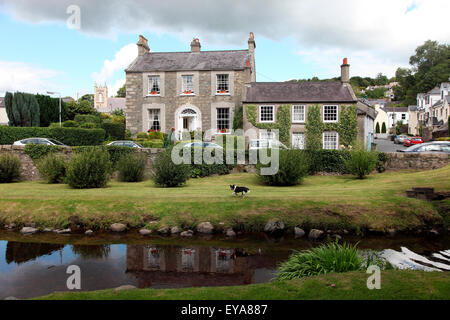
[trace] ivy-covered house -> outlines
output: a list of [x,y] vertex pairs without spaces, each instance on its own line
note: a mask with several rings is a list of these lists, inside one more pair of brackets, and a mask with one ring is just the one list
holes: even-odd
[[252,129],[256,132],[257,137],[250,137],[257,139],[265,139],[270,134],[270,130],[279,129],[279,140],[283,143],[299,149],[339,149],[341,145],[350,145],[357,137],[358,130],[357,109],[357,99],[349,82],[349,65],[345,59],[341,69],[341,81],[273,82],[256,82],[247,84],[243,102],[244,124],[244,131]]

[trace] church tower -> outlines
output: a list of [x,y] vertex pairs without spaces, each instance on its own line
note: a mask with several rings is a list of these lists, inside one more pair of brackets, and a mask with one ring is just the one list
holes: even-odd
[[95,81],[94,100],[94,106],[97,111],[104,110],[106,110],[108,105],[108,88],[106,84],[106,82],[104,86],[100,85],[98,86],[96,82]]

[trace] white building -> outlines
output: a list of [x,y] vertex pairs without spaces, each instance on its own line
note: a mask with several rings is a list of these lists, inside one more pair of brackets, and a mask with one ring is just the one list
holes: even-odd
[[6,111],[4,100],[4,98],[2,97],[0,97],[0,125],[7,125],[9,121]]

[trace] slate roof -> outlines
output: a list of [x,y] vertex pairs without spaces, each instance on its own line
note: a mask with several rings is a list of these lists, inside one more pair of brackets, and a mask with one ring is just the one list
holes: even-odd
[[360,115],[365,115],[373,119],[375,119],[378,113],[376,110],[367,103],[365,101],[359,100],[358,99],[357,106],[357,114]]
[[441,92],[440,93],[440,88],[438,87],[436,87],[427,92],[427,94],[440,94]]
[[386,112],[401,112],[405,113],[408,112],[408,107],[385,107],[384,110]]
[[418,107],[414,105],[412,105],[408,107],[408,111],[417,111],[418,109]]
[[112,111],[121,109],[125,111],[126,105],[126,98],[108,98],[107,102],[108,106],[109,109],[112,110]]
[[244,102],[251,103],[271,103],[300,102],[304,103],[325,102],[340,102],[355,103],[357,99],[354,99],[348,87],[344,85],[339,81],[325,81],[317,82],[309,81],[307,82],[263,82],[251,83],[246,92],[246,97],[244,98]]
[[250,60],[250,55],[248,50],[228,50],[224,51],[212,51],[190,52],[151,52],[139,57],[129,65],[125,72],[138,72],[161,71],[201,71],[224,70],[242,70],[251,66],[246,62]]

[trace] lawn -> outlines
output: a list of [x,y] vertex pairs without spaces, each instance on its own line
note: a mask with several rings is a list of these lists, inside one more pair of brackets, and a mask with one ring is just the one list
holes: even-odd
[[363,272],[337,273],[305,278],[297,280],[275,282],[243,286],[223,287],[208,287],[177,289],[139,289],[115,292],[111,289],[99,291],[71,293],[63,292],[51,294],[37,299],[52,300],[95,300],[99,299],[108,300],[190,300],[293,300],[378,300],[441,299],[448,300],[450,296],[450,273],[437,272],[405,271],[390,270],[381,272],[381,289],[368,290],[366,283],[369,275]]
[[[415,186],[433,187],[438,191],[450,191],[450,165],[441,169],[417,172],[406,171],[375,174],[363,180],[357,180],[349,176],[308,176],[302,185],[291,187],[271,187],[262,185],[254,174],[243,173],[189,180],[185,187],[169,189],[156,187],[151,180],[138,183],[120,183],[112,180],[105,189],[74,190],[65,185],[49,185],[43,182],[26,182],[10,184],[0,184],[0,223],[10,223],[23,224],[31,221],[42,227],[67,227],[74,216],[88,228],[108,228],[111,223],[119,222],[126,223],[131,227],[150,226],[150,221],[158,221],[151,227],[156,228],[163,225],[190,228],[203,221],[209,221],[218,227],[231,227],[247,231],[261,231],[269,218],[281,218],[289,228],[300,225],[306,228],[311,227],[360,230],[366,228],[381,230],[392,228],[399,230],[406,230],[424,228],[442,224],[444,220],[431,203],[405,197],[405,190]],[[229,188],[230,183],[250,187],[251,193],[245,198],[233,197]]]

